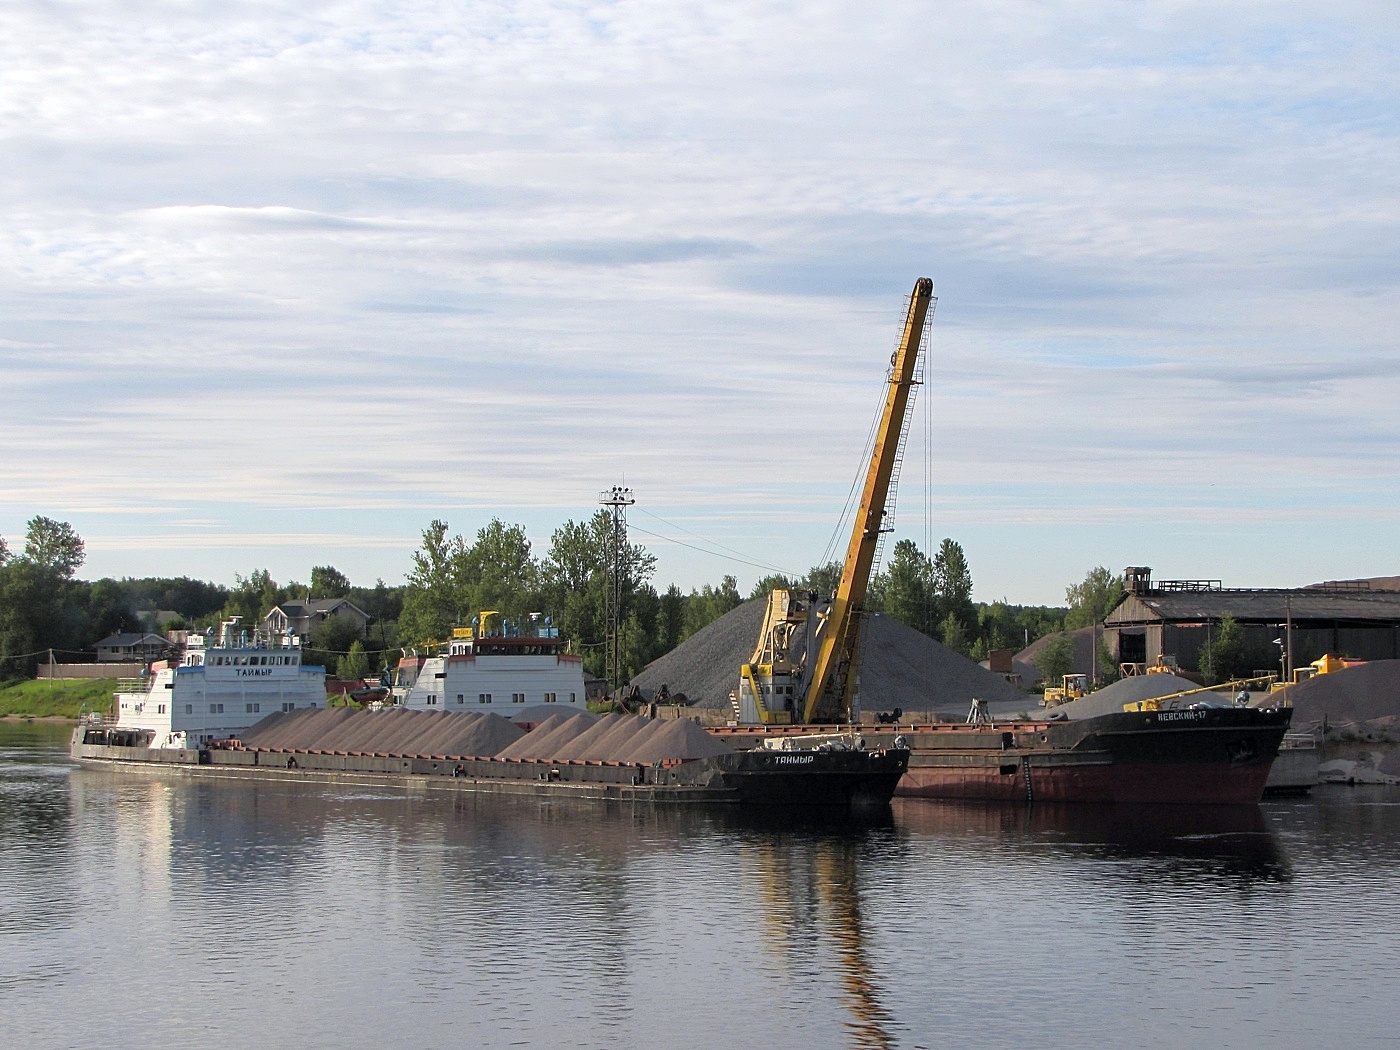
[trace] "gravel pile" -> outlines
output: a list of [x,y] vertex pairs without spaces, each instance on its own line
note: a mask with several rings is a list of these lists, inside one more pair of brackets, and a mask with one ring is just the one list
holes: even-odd
[[[986,699],[993,715],[1035,710],[1036,699],[933,639],[890,618],[877,615],[867,619],[860,669],[860,700],[862,711],[936,712],[961,718],[967,714],[972,697]],[[737,686],[740,665],[752,657],[767,602],[757,598],[734,609],[643,669],[634,682],[648,698],[664,683],[672,693],[685,692],[695,707],[728,709],[730,692]]]
[[1083,719],[1111,713],[1121,713],[1126,704],[1199,688],[1196,682],[1168,673],[1130,676],[1081,698],[1049,709],[1073,719]]
[[[1324,675],[1317,675],[1295,686],[1287,687],[1286,694],[1294,709],[1293,726],[1298,729],[1320,724],[1325,720],[1329,725],[1336,726],[1400,716],[1400,660],[1369,662]],[[1258,706],[1269,702],[1268,693],[1255,694],[1253,703]]]
[[402,710],[372,711],[306,709],[271,715],[239,735],[245,746],[274,749],[373,752],[412,755],[442,755],[455,758],[492,756],[526,734],[506,718],[493,714],[430,712]]

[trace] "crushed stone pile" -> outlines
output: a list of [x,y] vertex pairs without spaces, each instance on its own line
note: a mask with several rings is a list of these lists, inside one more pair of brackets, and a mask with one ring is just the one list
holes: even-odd
[[413,755],[441,755],[455,758],[490,757],[525,735],[524,730],[497,714],[429,712],[403,710],[369,711],[305,709],[270,715],[239,735],[245,746],[291,750],[353,751]]
[[[1069,672],[1093,674],[1095,644],[1098,633],[1095,627],[1084,627],[1067,632],[1073,644],[1073,657]],[[1055,632],[1036,640],[1013,656],[1013,666],[1020,664],[1025,667],[1016,667],[1017,671],[1031,676],[1025,680],[1028,686],[1044,678],[1036,665],[1037,658],[1059,637]],[[1059,686],[1060,682],[1056,681],[1048,684]]]
[[[1400,660],[1371,661],[1325,675],[1317,675],[1297,685],[1287,687],[1285,694],[1294,707],[1293,728],[1320,726],[1324,721],[1333,726],[1400,717]],[[1253,705],[1270,703],[1269,694],[1256,694]]]
[[[859,674],[861,708],[865,712],[894,710],[944,713],[964,717],[974,696],[986,700],[993,715],[1035,710],[1036,699],[935,640],[888,617],[875,614],[866,621]],[[649,699],[663,683],[673,693],[685,692],[694,707],[729,708],[729,693],[737,687],[740,665],[752,658],[767,601],[757,598],[736,607],[645,668],[633,681]]]
[[1195,682],[1169,673],[1130,676],[1078,699],[1049,709],[1054,712],[1059,712],[1071,719],[1083,719],[1111,713],[1121,713],[1126,704],[1199,688]]

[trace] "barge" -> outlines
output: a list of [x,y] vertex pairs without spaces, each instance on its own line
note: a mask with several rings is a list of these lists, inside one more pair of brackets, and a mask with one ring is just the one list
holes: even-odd
[[[706,755],[639,760],[589,759],[585,757],[506,757],[426,753],[387,746],[407,720],[505,720],[498,715],[419,713],[412,711],[320,711],[311,715],[328,721],[340,714],[375,728],[386,748],[333,749],[322,746],[248,746],[234,738],[199,748],[158,747],[151,732],[114,725],[86,724],[74,729],[69,752],[78,762],[129,770],[177,771],[195,776],[321,781],[333,783],[397,783],[444,790],[641,802],[716,802],[749,806],[857,811],[885,808],[909,765],[909,750],[894,747],[854,748],[833,740],[797,750],[735,750],[707,737]],[[638,732],[651,722],[629,714],[616,721],[634,720]],[[690,721],[696,735],[705,732]]]
[[[1291,708],[1268,709],[1194,706],[1175,710],[1126,711],[1077,720],[861,727],[868,746],[909,747],[909,768],[894,792],[899,797],[1010,802],[1238,804],[1258,804],[1291,718]],[[739,747],[814,731],[813,727],[770,726],[718,729],[715,733]]]

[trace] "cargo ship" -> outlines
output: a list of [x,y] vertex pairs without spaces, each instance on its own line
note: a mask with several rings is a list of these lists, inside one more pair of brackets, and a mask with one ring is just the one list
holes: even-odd
[[[1078,720],[862,726],[866,745],[910,748],[909,767],[894,793],[899,797],[1028,803],[1215,804],[1258,804],[1291,717],[1291,709],[1193,706],[1172,710],[1122,711]],[[792,733],[812,733],[812,727],[762,726],[716,730],[716,734],[740,747]]]

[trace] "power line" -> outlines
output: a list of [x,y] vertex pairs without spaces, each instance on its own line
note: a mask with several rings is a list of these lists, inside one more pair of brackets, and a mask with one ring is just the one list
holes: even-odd
[[803,574],[792,573],[788,570],[769,564],[752,560],[735,554],[727,554],[697,546],[669,536],[632,525],[632,531],[643,533],[695,551],[728,561],[733,561],[780,574],[793,579],[800,579]]

